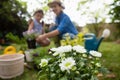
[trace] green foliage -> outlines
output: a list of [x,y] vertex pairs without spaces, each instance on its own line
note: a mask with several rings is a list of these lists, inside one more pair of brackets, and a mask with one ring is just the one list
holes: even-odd
[[99,31],[103,28],[100,27],[101,23],[96,23],[94,24],[95,23],[86,25],[86,28],[90,31],[88,32],[93,33],[97,36],[99,35]]
[[27,25],[25,18],[26,17],[28,16],[26,3],[24,2],[19,1],[21,0],[3,0],[1,1],[0,2],[0,32],[2,32],[3,38],[6,34],[6,33],[10,32],[14,33],[18,35],[21,35],[21,33],[24,29],[25,31],[26,23]]
[[42,10],[43,8],[44,12],[46,12],[50,9],[49,8],[47,4],[53,0],[47,0],[41,1],[43,0],[39,1],[41,0],[36,0],[42,5]]
[[115,21],[120,22],[120,0],[114,0],[114,2],[109,6],[111,6],[111,10],[110,10],[109,14],[113,16],[112,17],[113,22],[117,22]]
[[[97,0],[79,0],[78,7],[77,8],[78,11],[80,11],[80,14],[79,15],[83,16],[84,15],[90,18],[88,19],[90,22],[89,23],[100,23],[100,22],[105,22],[107,17],[104,16],[103,15],[106,15],[107,16],[107,15],[109,11],[108,10],[109,10],[109,4],[108,3],[100,2],[100,4],[102,3],[102,7],[98,7],[96,9],[91,10],[93,7],[91,6],[92,4],[94,5],[96,5],[94,2],[97,2]],[[94,3],[94,4],[93,4]]]
[[81,0],[78,4],[77,10],[80,10],[81,7],[86,4],[94,0],[88,0],[90,1],[86,0]]
[[8,33],[6,36],[6,38],[13,42],[13,43],[20,44],[26,43],[26,40],[24,38],[20,38],[16,35],[11,34],[13,33]]
[[[53,47],[54,46],[55,46],[53,42],[51,42],[51,45],[46,47],[36,47],[38,48],[34,49],[34,53],[37,53],[38,55],[38,57],[33,56],[35,57],[33,57],[33,61],[36,65],[39,65],[40,61],[43,57],[49,58],[50,56],[48,54],[49,49]],[[38,67],[39,66],[37,66],[37,67]]]

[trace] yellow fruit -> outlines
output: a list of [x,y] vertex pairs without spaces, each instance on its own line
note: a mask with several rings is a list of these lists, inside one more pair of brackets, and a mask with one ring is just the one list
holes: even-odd
[[16,52],[16,48],[13,46],[9,46],[4,49],[4,54],[15,54]]

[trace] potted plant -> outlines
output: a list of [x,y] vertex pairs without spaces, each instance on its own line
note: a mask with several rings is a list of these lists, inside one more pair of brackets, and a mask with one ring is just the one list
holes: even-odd
[[97,80],[97,74],[103,72],[101,71],[105,71],[105,70],[101,64],[100,61],[100,59],[102,55],[100,52],[95,51],[91,51],[88,53],[86,49],[83,47],[79,45],[73,46],[68,45],[66,46],[61,46],[57,48],[54,48],[50,49],[49,54],[52,57],[46,58],[42,58],[40,63],[39,65],[41,70],[39,72],[39,78],[40,80],[43,79],[47,78],[47,80]]
[[30,30],[32,31],[27,31],[23,32],[23,36],[24,36],[27,42],[29,50],[30,49],[35,49],[36,47],[36,42],[35,38],[40,34],[35,30]]

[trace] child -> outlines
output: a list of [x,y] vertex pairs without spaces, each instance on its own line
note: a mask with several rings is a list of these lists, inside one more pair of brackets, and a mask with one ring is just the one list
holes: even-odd
[[[33,21],[31,18],[28,23],[29,24],[28,31],[34,30],[38,32],[39,34],[43,34],[44,32],[43,27],[44,23],[42,22],[41,24],[40,21],[43,17],[44,14],[42,10],[38,10],[34,12],[36,13],[33,14],[34,17]],[[40,46],[45,46],[50,44],[50,40],[48,38],[44,39],[45,40],[41,43],[42,42],[38,42],[40,43]]]
[[40,21],[43,17],[44,14],[42,10],[38,10],[34,12],[36,13],[33,14],[34,18],[33,21],[31,18],[28,23],[29,27],[28,26],[28,31],[34,30],[38,32],[39,34],[43,34],[44,32],[43,27],[44,23],[42,22],[41,24]]

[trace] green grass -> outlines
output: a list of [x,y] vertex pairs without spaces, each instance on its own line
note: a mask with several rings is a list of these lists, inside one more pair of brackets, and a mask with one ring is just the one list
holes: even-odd
[[100,46],[99,51],[103,54],[102,59],[102,63],[107,69],[108,67],[108,69],[110,72],[115,74],[116,76],[116,78],[111,78],[113,79],[108,78],[104,78],[101,80],[120,80],[120,44],[117,44],[113,42],[103,42]]
[[[100,51],[103,55],[101,61],[104,66],[104,67],[109,68],[107,69],[111,71],[110,72],[115,74],[116,76],[116,78],[109,78],[103,77],[99,80],[120,80],[120,44],[117,44],[113,42],[102,42],[102,43],[99,48],[99,53]],[[30,70],[26,68],[25,69],[24,73],[20,76],[10,80],[38,80],[37,77],[37,71],[33,69],[31,70]],[[41,53],[45,55],[46,55],[47,51],[51,46],[50,46],[46,48],[44,47],[45,48],[40,48],[39,50],[44,53]],[[0,80],[2,80],[1,78]]]

